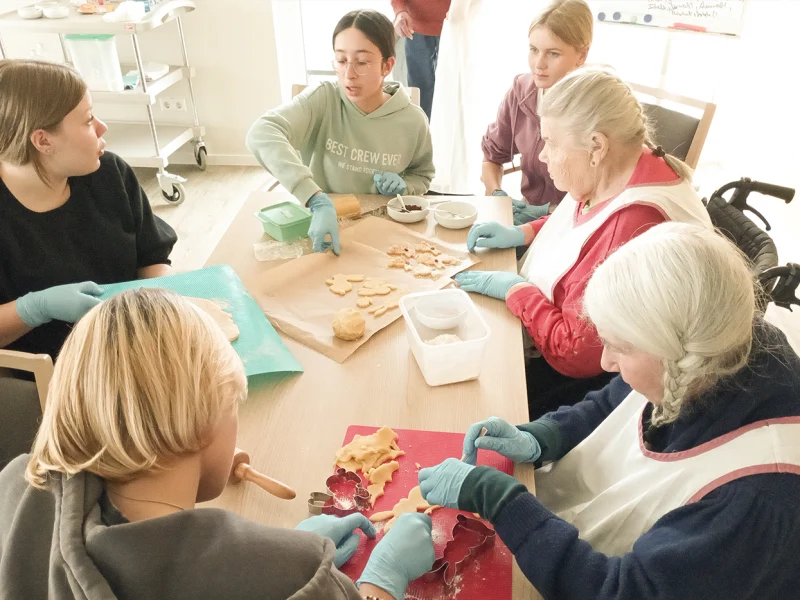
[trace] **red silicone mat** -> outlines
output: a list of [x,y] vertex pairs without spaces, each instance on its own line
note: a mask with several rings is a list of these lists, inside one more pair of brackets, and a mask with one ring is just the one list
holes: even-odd
[[[493,547],[487,549],[470,562],[456,579],[452,587],[446,588],[440,583],[420,580],[410,583],[406,593],[405,600],[437,600],[442,599],[479,600],[509,600],[512,596],[512,554],[498,537]],[[377,500],[373,510],[365,511],[367,517],[374,512],[389,510],[413,488],[418,485],[417,463],[423,468],[434,466],[451,457],[461,458],[464,434],[413,430],[393,429],[399,435],[398,446],[407,453],[398,458],[399,468],[394,474],[393,481],[386,484],[385,495]],[[444,508],[432,512],[433,538],[437,558],[442,556],[444,546],[451,538],[458,511]],[[355,581],[360,576],[375,545],[383,537],[380,532],[376,540],[370,540],[363,536],[356,554],[340,569]],[[496,453],[479,451],[478,464],[492,467],[509,474],[513,474],[513,462]],[[370,435],[379,428],[366,426],[349,426],[342,445],[351,442],[355,434]]]

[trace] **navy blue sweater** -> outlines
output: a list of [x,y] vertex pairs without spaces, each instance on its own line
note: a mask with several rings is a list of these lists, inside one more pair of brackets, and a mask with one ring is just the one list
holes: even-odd
[[[590,544],[580,539],[577,529],[548,510],[515,479],[486,467],[478,467],[466,478],[459,497],[459,506],[489,519],[518,562],[521,569],[546,600],[640,600],[673,599],[688,600],[777,599],[800,598],[800,476],[792,474],[762,474],[745,477],[719,487],[699,501],[668,512],[637,540],[631,552],[621,557],[610,557],[593,550]],[[800,361],[781,333],[767,325],[757,328],[757,347],[748,366],[726,383],[719,384],[653,438],[653,451],[670,453],[688,450],[748,424],[765,419],[800,415]],[[603,390],[589,394],[584,401],[572,407],[564,407],[531,424],[520,426],[544,441],[542,460],[557,460],[588,436],[632,390],[619,376]]]

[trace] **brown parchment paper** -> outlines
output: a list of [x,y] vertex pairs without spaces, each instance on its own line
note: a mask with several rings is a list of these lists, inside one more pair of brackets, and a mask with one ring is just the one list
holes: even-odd
[[[355,305],[360,297],[356,293],[363,283],[353,283],[353,290],[342,297],[332,293],[326,283],[327,279],[337,274],[359,274],[369,278],[383,280],[399,288],[387,296],[371,296],[373,306],[397,300],[405,294],[440,289],[450,284],[453,275],[479,262],[477,257],[468,253],[464,244],[449,244],[427,238],[400,224],[369,216],[358,224],[341,233],[341,254],[338,258],[330,252],[307,255],[288,262],[268,272],[260,283],[251,290],[255,299],[278,330],[339,363],[343,362],[376,333],[403,315],[398,307],[377,318],[367,312],[370,307],[361,309]],[[389,257],[385,252],[392,244],[413,245],[426,241],[445,254],[462,258],[462,263],[445,268],[438,280],[417,278],[402,269],[388,269]],[[346,307],[356,308],[362,312],[366,322],[365,334],[361,339],[349,342],[338,339],[333,334],[331,323],[336,313]]]

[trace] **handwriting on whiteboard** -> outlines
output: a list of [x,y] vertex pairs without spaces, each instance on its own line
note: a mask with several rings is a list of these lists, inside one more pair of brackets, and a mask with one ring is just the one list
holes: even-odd
[[647,9],[652,10],[668,11],[673,17],[714,18],[726,16],[734,10],[733,4],[739,4],[742,0],[649,0]]

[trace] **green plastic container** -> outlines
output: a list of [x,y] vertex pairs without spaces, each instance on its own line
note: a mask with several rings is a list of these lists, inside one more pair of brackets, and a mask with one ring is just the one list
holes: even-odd
[[300,238],[307,237],[312,217],[310,211],[292,202],[286,201],[262,209],[254,215],[261,221],[265,233],[277,240],[283,242],[290,242]]

